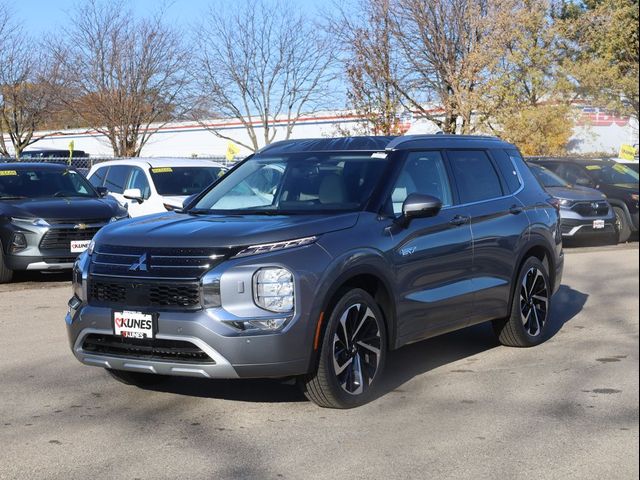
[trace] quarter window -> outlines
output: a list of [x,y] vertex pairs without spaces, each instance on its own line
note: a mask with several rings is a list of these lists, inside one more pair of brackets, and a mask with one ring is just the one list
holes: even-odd
[[491,161],[485,152],[481,151],[449,151],[447,154],[450,159],[453,172],[457,183],[458,191],[461,203],[470,203],[500,197],[503,195],[502,189],[498,175]]
[[430,152],[413,152],[409,153],[402,170],[393,188],[391,200],[394,214],[397,215],[401,213],[403,203],[409,194],[416,193],[430,195],[441,200],[444,207],[452,204],[452,196],[444,162],[440,152],[432,151]]
[[103,185],[104,178],[108,168],[104,167],[102,168],[98,168],[94,173],[89,179],[90,183],[95,187],[99,187]]

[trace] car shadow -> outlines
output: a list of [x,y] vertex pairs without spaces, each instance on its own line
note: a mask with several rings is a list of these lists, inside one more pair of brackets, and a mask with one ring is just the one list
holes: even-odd
[[[388,356],[379,396],[383,396],[390,392],[399,390],[402,385],[414,378],[435,369],[476,355],[500,346],[494,334],[490,323],[484,323],[408,345],[391,352]],[[292,380],[268,379],[213,380],[182,377],[170,377],[167,381],[146,389],[156,391],[196,397],[221,399],[250,402],[282,403],[303,402],[307,400]],[[571,321],[582,309],[589,296],[563,284],[555,296],[552,304],[551,327],[548,332],[547,340],[557,334],[567,322]],[[470,370],[469,367],[461,366],[454,371]]]
[[12,283],[17,284],[35,282],[40,283],[44,282],[59,283],[67,282],[71,281],[71,270],[52,271],[50,272],[34,271],[16,271],[13,276]]

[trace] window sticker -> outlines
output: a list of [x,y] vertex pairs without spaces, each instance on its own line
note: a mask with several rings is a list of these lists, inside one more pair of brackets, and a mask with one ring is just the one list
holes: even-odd
[[0,170],[0,176],[17,176],[17,171],[13,170]]
[[161,167],[159,168],[153,168],[151,169],[152,173],[170,173],[173,171],[171,167]]
[[590,170],[601,170],[602,167],[598,165],[589,165],[585,167],[587,168],[585,169]]

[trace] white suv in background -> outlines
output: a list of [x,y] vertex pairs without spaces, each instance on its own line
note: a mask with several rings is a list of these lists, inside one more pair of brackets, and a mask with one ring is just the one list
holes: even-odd
[[209,160],[192,159],[147,158],[145,159],[128,159],[107,161],[94,165],[86,176],[95,187],[106,187],[111,195],[127,208],[131,217],[136,217],[181,208],[184,200],[191,195],[198,193],[227,172],[224,165]]

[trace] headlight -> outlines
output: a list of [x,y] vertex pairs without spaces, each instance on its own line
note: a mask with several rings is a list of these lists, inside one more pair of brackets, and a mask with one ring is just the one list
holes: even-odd
[[255,304],[262,309],[278,313],[284,313],[293,311],[294,301],[294,293],[293,274],[288,270],[283,268],[273,267],[259,269],[254,275],[253,280],[253,296]]
[[11,220],[12,223],[20,225],[33,226],[44,227],[48,227],[51,225],[47,221],[41,218],[28,218],[12,217]]
[[640,197],[639,194],[632,194],[630,195],[632,200],[638,202]]
[[574,201],[566,199],[559,199],[559,205],[562,207],[571,207],[574,203]]
[[311,236],[298,239],[272,243],[249,246],[235,255],[235,257],[241,257],[263,253],[267,253],[284,249],[308,245],[316,241],[317,237],[315,236]]

